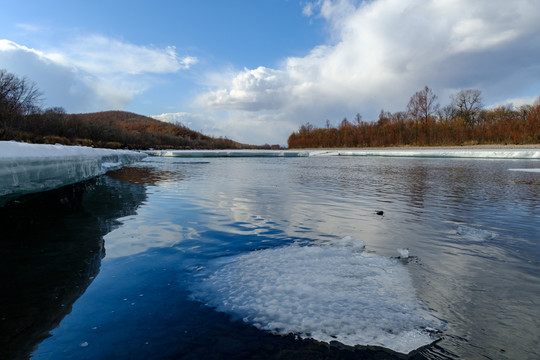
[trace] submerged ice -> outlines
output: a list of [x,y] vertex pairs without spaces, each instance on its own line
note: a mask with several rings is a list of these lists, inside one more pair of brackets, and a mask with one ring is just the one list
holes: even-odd
[[215,260],[200,272],[192,288],[192,297],[220,311],[228,313],[260,329],[283,335],[292,333],[302,337],[326,342],[337,341],[350,346],[361,345],[380,346],[404,354],[431,343],[436,340],[428,329],[441,328],[441,322],[421,305],[415,294],[411,279],[405,265],[395,259],[386,258],[364,252],[364,243],[349,236],[331,243],[307,246],[294,245],[257,251]]
[[21,143],[12,141],[0,141],[0,203],[8,197],[22,194],[49,190],[88,179],[102,174],[106,172],[140,160],[147,155],[132,151],[103,149],[75,146],[32,144]]
[[495,239],[497,237],[497,233],[482,229],[472,227],[464,225],[459,225],[456,230],[456,233],[461,236],[462,239],[469,241],[477,242],[481,242]]

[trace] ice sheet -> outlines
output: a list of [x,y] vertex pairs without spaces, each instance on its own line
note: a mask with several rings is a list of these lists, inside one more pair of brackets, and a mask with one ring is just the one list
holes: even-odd
[[410,157],[449,158],[474,158],[497,159],[540,159],[540,149],[534,149],[441,149],[396,150],[395,150],[387,150],[279,150],[162,150],[146,151],[147,154],[152,156],[175,157],[297,157],[320,156],[365,156]]
[[309,156],[377,156],[400,157],[414,157],[469,158],[489,158],[512,159],[540,159],[540,149],[419,149],[417,150],[345,150],[327,151],[323,150],[319,151],[311,151]]
[[49,190],[88,179],[102,174],[106,172],[140,160],[147,154],[132,151],[103,149],[75,146],[32,144],[21,143],[12,141],[0,141],[0,204],[9,197],[29,193]]
[[304,338],[311,338],[326,342],[337,341],[350,346],[361,345],[380,346],[401,353],[407,354],[436,340],[430,329],[442,327],[442,322],[422,306],[415,293],[410,276],[404,264],[397,260],[365,253],[363,242],[346,236],[340,241],[324,244],[305,246],[294,245],[257,251],[245,254],[215,260],[199,273],[192,287],[192,297],[220,311],[228,313],[260,329],[283,335],[292,333]]
[[459,225],[456,230],[456,233],[462,237],[465,240],[476,242],[481,242],[495,239],[497,237],[497,233],[473,227],[463,225]]
[[512,168],[514,169],[509,169],[509,171],[526,172],[531,172],[540,173],[540,168]]
[[305,157],[309,156],[309,152],[305,151],[279,150],[153,150],[151,151],[145,151],[145,153],[151,156],[172,157],[187,157],[185,158],[193,157],[197,158],[204,157]]

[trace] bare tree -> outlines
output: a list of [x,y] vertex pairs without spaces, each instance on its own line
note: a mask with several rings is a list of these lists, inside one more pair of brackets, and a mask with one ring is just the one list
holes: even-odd
[[346,117],[340,122],[339,127],[341,129],[342,129],[350,127],[352,125]]
[[331,124],[329,120],[330,119],[326,119],[325,124],[325,126],[328,130],[331,126]]
[[456,110],[452,105],[448,105],[443,107],[438,111],[438,117],[440,122],[444,122],[447,123],[449,122],[455,118]]
[[422,122],[426,124],[431,116],[435,115],[438,111],[440,106],[437,102],[437,98],[438,98],[428,86],[425,86],[422,90],[415,93],[411,98],[407,106],[407,110],[411,117],[416,121]]
[[42,94],[37,88],[35,83],[32,82],[25,78],[20,78],[13,74],[8,72],[4,69],[0,69],[0,117],[5,119],[35,113],[40,111],[39,104]]
[[358,112],[355,116],[354,121],[355,122],[357,126],[361,126],[362,122],[362,117]]
[[474,125],[478,120],[483,106],[482,101],[481,94],[481,90],[467,89],[459,91],[456,95],[451,96],[452,101],[452,105],[456,110],[456,115],[462,117],[465,121],[467,125]]

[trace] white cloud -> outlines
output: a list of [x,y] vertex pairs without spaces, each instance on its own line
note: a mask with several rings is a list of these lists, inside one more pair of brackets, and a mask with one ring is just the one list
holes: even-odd
[[27,32],[31,32],[33,33],[44,30],[42,28],[34,24],[24,23],[20,23],[15,25],[18,28]]
[[40,51],[23,46],[7,40],[0,40],[0,63],[3,68],[19,76],[28,78],[36,83],[39,90],[43,92],[47,106],[64,106],[66,110],[75,112],[88,110],[96,106],[107,106],[108,99],[97,94],[93,86],[98,83],[98,79],[90,74],[81,73],[78,69],[56,62]]
[[229,108],[255,111],[281,108],[286,103],[286,88],[289,82],[285,72],[260,66],[256,69],[252,70],[245,69],[230,80],[230,88],[226,89],[222,88],[204,95],[199,101],[201,101],[211,106],[219,108]]
[[80,37],[75,41],[56,49],[41,50],[30,48],[8,40],[0,40],[0,63],[3,68],[20,76],[26,76],[37,83],[38,87],[44,94],[48,106],[64,106],[68,112],[100,111],[110,109],[122,109],[130,103],[135,95],[142,93],[153,85],[153,75],[173,73],[187,69],[197,63],[198,59],[192,56],[180,57],[172,46],[161,49],[153,47],[140,46],[101,36]]
[[197,62],[197,59],[193,57],[186,57],[182,58],[177,55],[175,47],[169,46],[163,49],[152,47],[140,46],[98,35],[94,35],[77,39],[63,48],[62,55],[57,57],[57,61],[67,62],[93,74],[101,74],[105,75],[118,73],[134,75],[144,73],[169,73],[188,68]]
[[[321,0],[304,4],[303,15],[323,18],[328,22],[329,42],[315,48],[305,56],[286,58],[278,69],[261,67],[239,71],[233,76],[228,75],[216,81],[215,88],[197,99],[211,107],[238,111],[239,117],[246,118],[244,111],[251,111],[254,119],[264,112],[264,120],[256,122],[270,133],[277,133],[273,127],[289,128],[308,121],[321,125],[329,117],[334,122],[345,116],[353,116],[358,111],[366,119],[375,119],[381,109],[393,111],[403,110],[412,94],[426,85],[434,89],[443,104],[449,102],[448,95],[465,88],[477,88],[482,91],[486,104],[501,101],[524,89],[540,89],[540,69],[537,62],[540,57],[540,3],[533,1],[480,0],[472,2],[465,0],[448,1],[432,0],[378,0],[361,2],[349,0]],[[281,131],[280,142],[285,142],[288,133]],[[239,122],[239,126],[251,127],[250,123]]]
[[500,102],[488,106],[488,108],[496,108],[502,106],[509,107],[514,109],[518,109],[522,106],[527,105],[533,105],[537,99],[540,99],[540,95],[536,96],[530,96],[518,98],[505,99],[507,100]]
[[[266,143],[286,145],[284,141],[279,141],[285,134],[289,134],[296,130],[296,125],[281,120],[282,115],[259,113],[255,115],[249,111],[235,111],[219,110],[216,112],[207,112],[195,113],[185,112],[165,113],[157,115],[151,115],[152,118],[163,121],[173,123],[179,123],[193,130],[198,131],[206,135],[217,137],[225,137],[230,139],[248,144],[255,144],[262,145]],[[277,140],[272,143],[272,139]]]
[[164,113],[157,115],[151,115],[150,117],[158,120],[175,124],[179,123],[194,130],[197,126],[198,129],[204,123],[209,121],[213,121],[212,118],[207,117],[201,114],[197,114],[186,112],[176,112],[174,113]]

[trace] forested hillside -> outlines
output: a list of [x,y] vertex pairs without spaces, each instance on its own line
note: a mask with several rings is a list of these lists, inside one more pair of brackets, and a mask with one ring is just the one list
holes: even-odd
[[328,120],[326,128],[317,128],[309,123],[302,125],[299,130],[290,135],[288,142],[289,148],[348,147],[362,147],[413,146],[437,146],[495,144],[540,144],[540,97],[531,105],[525,105],[515,109],[503,106],[490,109],[483,109],[480,90],[463,90],[451,97],[451,103],[441,109],[436,96],[427,86],[412,96],[405,111],[393,113],[382,110],[377,122],[365,122],[358,113],[352,123],[346,117],[336,126],[331,126]]
[[229,139],[211,137],[192,130],[180,124],[172,124],[132,113],[121,111],[111,111],[83,114],[68,114],[60,107],[44,109],[40,107],[41,94],[34,83],[25,78],[20,78],[0,68],[0,140],[12,140],[36,143],[58,143],[68,145],[79,145],[112,148],[147,149],[151,148],[160,149],[227,149],[250,148],[254,146],[238,143]]

